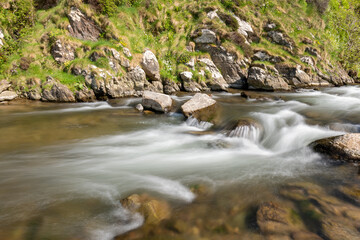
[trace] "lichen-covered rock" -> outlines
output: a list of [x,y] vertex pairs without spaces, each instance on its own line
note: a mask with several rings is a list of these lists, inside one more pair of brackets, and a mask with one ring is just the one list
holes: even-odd
[[171,80],[164,80],[164,93],[167,94],[172,94],[177,92],[180,91],[180,88],[177,83]]
[[285,37],[283,33],[275,31],[269,31],[267,35],[274,43],[285,46],[291,49],[293,48],[292,43]]
[[51,53],[54,59],[59,63],[64,63],[75,59],[75,51],[74,47],[70,44],[60,39],[57,39],[51,48]]
[[250,89],[266,90],[270,91],[283,90],[289,90],[290,88],[289,86],[278,74],[274,73],[270,73],[266,70],[259,67],[252,67],[249,69],[248,78],[248,85]]
[[92,19],[84,15],[79,9],[75,7],[71,7],[70,14],[69,12],[68,17],[70,24],[68,27],[68,29],[71,35],[76,38],[84,40],[97,41],[101,32],[101,30]]
[[11,85],[7,80],[1,80],[0,83],[0,93],[2,93],[4,91],[9,89]]
[[321,59],[321,56],[316,48],[310,47],[306,47],[305,52],[309,53],[309,54],[318,58]]
[[215,120],[217,113],[217,105],[216,101],[206,94],[196,93],[191,99],[181,106],[181,108],[183,112],[186,117],[191,117],[195,118],[199,121],[212,122]]
[[0,93],[0,102],[3,101],[9,101],[13,100],[19,96],[15,93],[17,92],[9,91],[2,91],[4,92]]
[[96,97],[92,89],[88,89],[87,88],[80,90],[75,93],[76,100],[79,102],[92,102],[96,100]]
[[274,56],[270,54],[267,51],[261,50],[255,52],[252,58],[253,61],[267,61],[273,63],[279,63],[284,61],[284,59],[282,57],[278,56]]
[[209,86],[212,91],[225,91],[228,89],[229,85],[225,80],[219,70],[213,62],[213,61],[207,58],[198,59],[200,60],[198,61],[201,62],[205,64],[205,69],[210,72],[211,76],[211,78],[207,85]]
[[208,52],[211,56],[212,61],[219,70],[225,80],[231,88],[236,88],[240,89],[246,87],[246,77],[241,67],[241,64],[236,54],[231,52],[227,51],[227,49],[223,47],[214,46],[210,45],[197,45],[197,49],[199,50]]
[[142,100],[142,104],[144,107],[144,108],[153,110],[159,112],[169,112],[173,104],[173,102],[170,96],[164,94],[147,91],[144,91]]
[[308,74],[301,70],[301,66],[297,65],[296,67],[287,65],[288,64],[278,64],[275,66],[283,78],[285,78],[288,82],[288,84],[297,87],[297,88],[302,87],[307,87],[311,85],[312,80],[310,76]]
[[153,81],[160,81],[160,70],[159,63],[156,57],[150,50],[146,50],[143,55],[141,65],[147,76]]
[[64,85],[56,81],[52,78],[51,77],[47,77],[47,81],[42,84],[43,91],[42,94],[42,101],[57,102],[75,102],[75,98],[73,92],[70,90]]
[[360,133],[350,133],[335,137],[327,138],[316,141],[310,145],[313,145],[314,150],[320,153],[327,155],[332,158],[337,160],[341,160],[351,162],[360,162]]
[[129,49],[125,47],[124,46],[123,51],[124,55],[128,58],[131,58],[132,56],[132,55]]
[[201,36],[197,37],[194,41],[198,44],[212,44],[216,43],[217,39],[216,34],[212,31],[208,29],[202,29],[201,32]]
[[241,34],[246,37],[249,37],[249,34],[255,33],[254,32],[251,26],[248,22],[242,20],[238,17],[234,15],[234,18],[237,20],[239,27],[237,31]]
[[182,79],[183,85],[184,90],[188,92],[200,92],[202,89],[201,85],[193,80],[193,73],[191,72],[185,71],[180,73],[180,78]]

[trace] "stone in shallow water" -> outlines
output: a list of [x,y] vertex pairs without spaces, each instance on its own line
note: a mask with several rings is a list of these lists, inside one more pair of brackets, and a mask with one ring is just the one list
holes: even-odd
[[170,96],[164,94],[147,91],[144,91],[143,95],[142,104],[145,109],[149,109],[154,110],[160,112],[167,112],[171,109],[172,105],[172,100]]
[[347,134],[335,137],[327,138],[316,141],[312,144],[314,150],[320,153],[327,155],[332,158],[337,160],[341,160],[351,162],[360,162],[360,133],[350,133],[352,134]]
[[213,122],[214,119],[217,111],[217,108],[216,101],[206,94],[197,93],[197,94],[184,104],[181,107],[181,108],[183,112],[186,117],[193,117],[200,121]]

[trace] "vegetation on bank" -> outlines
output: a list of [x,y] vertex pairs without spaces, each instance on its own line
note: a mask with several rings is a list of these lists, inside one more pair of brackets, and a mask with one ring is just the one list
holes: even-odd
[[[91,54],[105,46],[117,49],[129,48],[132,54],[131,64],[137,65],[145,48],[151,49],[159,59],[162,79],[178,81],[178,73],[185,70],[194,71],[184,64],[194,55],[208,55],[202,52],[187,52],[186,47],[192,39],[192,33],[203,26],[211,26],[223,32],[223,36],[237,28],[238,24],[232,15],[234,14],[252,25],[259,40],[251,43],[250,47],[242,42],[221,37],[222,45],[236,53],[240,57],[251,57],[254,49],[262,49],[274,55],[283,57],[286,63],[304,65],[299,56],[306,54],[304,39],[311,39],[313,46],[321,52],[322,61],[317,64],[318,69],[323,69],[325,65],[340,62],[346,70],[360,71],[360,2],[356,0],[256,0],[203,0],[199,1],[177,0],[16,0],[0,0],[0,28],[4,34],[4,45],[0,50],[0,79],[21,80],[32,77],[44,80],[46,75],[52,75],[75,90],[85,79],[71,75],[69,68],[75,64],[92,64],[112,71],[106,59],[100,58],[94,62],[89,61]],[[68,32],[69,21],[67,16],[72,6],[75,6],[88,16],[92,18],[101,29],[100,39],[95,42],[80,40],[70,36]],[[52,44],[59,38],[72,42],[76,49],[76,59],[59,65],[50,54]],[[264,37],[263,24],[270,21],[277,23],[277,29],[290,37],[296,43],[292,53]],[[207,12],[218,8],[218,14],[224,22],[219,19],[208,19]],[[126,70],[121,70],[113,75],[121,76]]]

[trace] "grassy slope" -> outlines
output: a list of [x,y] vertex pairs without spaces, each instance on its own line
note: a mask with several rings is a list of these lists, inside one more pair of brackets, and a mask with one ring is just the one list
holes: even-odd
[[[250,22],[259,36],[263,34],[262,25],[269,20],[274,21],[280,25],[280,29],[295,41],[297,55],[291,54],[278,45],[274,44],[262,37],[260,43],[252,43],[252,49],[263,49],[275,55],[281,56],[290,64],[303,64],[300,60],[300,55],[304,55],[305,46],[301,42],[304,37],[313,38],[315,47],[321,51],[323,59],[327,59],[334,63],[337,56],[333,54],[334,37],[326,28],[324,19],[327,15],[320,15],[314,6],[307,4],[305,0],[242,1],[239,7],[229,1],[209,0],[196,1],[180,0],[153,0],[149,6],[142,4],[130,7],[126,5],[121,5],[116,8],[110,17],[95,10],[91,5],[85,4],[78,0],[62,0],[57,6],[48,10],[41,10],[36,12],[36,21],[34,26],[28,30],[20,49],[17,53],[12,54],[5,63],[0,66],[0,78],[6,78],[13,81],[24,81],[29,78],[34,77],[44,80],[47,75],[51,75],[70,87],[73,91],[85,80],[81,77],[76,77],[70,74],[68,70],[72,64],[79,64],[86,65],[91,63],[88,57],[94,51],[105,45],[119,50],[123,47],[128,47],[134,55],[130,64],[135,65],[139,63],[143,50],[148,47],[158,56],[161,66],[161,74],[163,78],[167,78],[177,81],[177,72],[187,69],[180,57],[188,58],[190,56],[184,56],[185,48],[191,40],[190,35],[196,29],[206,24],[226,32],[233,31],[218,19],[209,20],[205,14],[211,8],[216,8],[220,11],[230,15],[234,12],[243,19]],[[98,42],[81,41],[69,36],[66,29],[69,23],[66,14],[74,3],[86,14],[93,17],[100,26],[107,26]],[[69,40],[78,46],[76,50],[78,59],[59,66],[50,55],[50,46],[41,42],[41,37],[47,34],[52,39],[61,38]],[[14,74],[14,65],[18,65],[21,57],[32,57],[34,60],[26,72],[18,68]],[[244,48],[228,41],[224,41],[223,45],[232,50],[236,51],[239,57],[244,56]],[[100,61],[94,64],[108,69],[107,63]],[[86,46],[92,50],[85,53],[82,46]],[[325,65],[321,62],[318,67],[322,69]],[[198,55],[206,55],[206,53],[190,53]]]

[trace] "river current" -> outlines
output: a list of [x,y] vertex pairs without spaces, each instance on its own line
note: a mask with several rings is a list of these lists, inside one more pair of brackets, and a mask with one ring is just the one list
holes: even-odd
[[[119,200],[135,193],[146,193],[166,200],[178,210],[191,205],[197,196],[189,188],[195,184],[202,184],[212,191],[214,201],[205,201],[201,204],[210,211],[197,217],[210,218],[223,207],[237,204],[250,205],[254,202],[277,199],[277,186],[294,181],[306,181],[315,182],[325,188],[329,185],[355,178],[357,170],[352,166],[339,166],[328,161],[307,146],[316,140],[349,132],[360,132],[360,86],[339,87],[318,90],[303,90],[293,93],[249,93],[249,99],[241,97],[239,93],[214,93],[213,97],[222,107],[222,123],[243,119],[251,119],[256,121],[260,127],[240,127],[227,134],[221,131],[211,131],[211,125],[197,122],[192,119],[186,121],[181,113],[159,114],[139,114],[134,108],[142,99],[133,98],[91,103],[57,104],[34,102],[16,102],[0,107],[0,239],[98,239],[108,240],[141,226],[143,222],[143,216],[129,212],[123,208]],[[190,95],[172,96],[178,105],[190,99]]]

